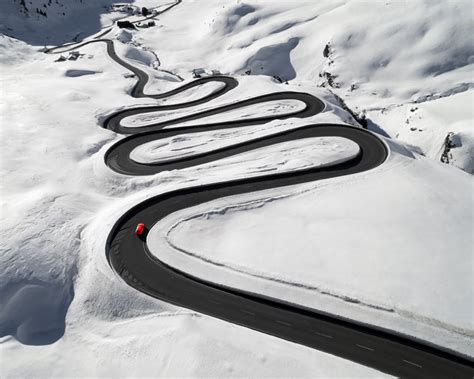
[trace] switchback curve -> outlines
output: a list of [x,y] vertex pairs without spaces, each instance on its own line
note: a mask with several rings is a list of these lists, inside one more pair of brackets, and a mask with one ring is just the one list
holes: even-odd
[[[163,94],[145,94],[144,90],[148,77],[146,73],[117,57],[112,40],[96,39],[72,47],[77,48],[90,43],[101,42],[106,44],[109,56],[116,62],[136,74],[138,80],[131,92],[133,97],[165,98],[210,81],[222,81],[225,87],[196,101],[168,106],[138,107],[117,112],[104,120],[103,127],[124,134],[136,134],[123,139],[109,149],[105,156],[106,164],[119,173],[131,175],[147,175],[170,169],[189,167],[280,142],[312,137],[338,136],[350,139],[359,145],[360,151],[356,157],[345,162],[321,168],[312,168],[292,172],[261,176],[176,190],[153,197],[133,207],[117,221],[107,239],[106,252],[111,267],[131,286],[154,297],[294,342],[318,349],[400,377],[473,377],[472,361],[449,351],[394,333],[270,298],[219,285],[177,270],[163,263],[149,252],[145,240],[137,238],[132,232],[139,221],[151,226],[170,213],[226,196],[245,193],[357,173],[372,169],[383,163],[387,156],[386,145],[370,132],[345,125],[312,124],[190,157],[176,159],[160,164],[144,164],[135,162],[128,157],[133,148],[143,143],[180,134],[257,124],[288,117],[309,117],[323,110],[324,104],[312,95],[295,92],[280,92],[231,104],[164,123],[138,128],[126,128],[119,122],[126,117],[142,113],[184,108],[205,103],[233,89],[239,83],[233,78],[221,76],[200,79]],[[305,108],[292,114],[172,129],[162,129],[166,126],[262,102],[283,99],[296,99],[305,102]]]
[[[134,227],[141,221],[150,227],[173,212],[226,196],[240,194],[358,173],[372,169],[383,163],[388,153],[385,144],[371,132],[346,125],[312,124],[211,151],[160,163],[142,164],[129,159],[131,151],[141,144],[183,134],[259,124],[273,120],[291,117],[307,118],[324,110],[324,103],[312,95],[299,92],[278,92],[214,108],[162,123],[130,128],[120,123],[126,117],[144,113],[180,109],[207,102],[233,89],[239,83],[233,78],[219,76],[196,80],[165,94],[155,95],[143,95],[144,85],[136,84],[131,96],[159,98],[170,96],[210,81],[223,82],[225,87],[194,102],[162,106],[148,106],[122,110],[104,120],[103,126],[123,134],[132,134],[113,145],[105,155],[106,164],[116,172],[129,175],[149,175],[172,169],[190,167],[281,142],[313,137],[336,136],[347,138],[359,145],[360,153],[348,161],[331,166],[249,178],[182,189],[158,195],[135,206],[118,220],[108,238],[106,248],[110,265],[131,286],[154,297],[235,323],[311,347],[402,377],[467,377],[471,374],[470,361],[456,355],[393,333],[297,306],[236,289],[228,288],[177,270],[156,258],[147,248],[146,241],[133,236]],[[299,100],[305,104],[304,109],[284,115],[165,129],[165,127],[267,101],[288,99]],[[134,69],[138,77],[143,76]]]

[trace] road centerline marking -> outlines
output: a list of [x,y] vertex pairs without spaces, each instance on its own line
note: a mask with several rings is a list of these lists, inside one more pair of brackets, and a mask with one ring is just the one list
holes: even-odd
[[291,326],[291,323],[285,322],[286,321],[276,320],[276,322],[282,324],[282,325]]
[[366,350],[372,351],[376,350],[374,349],[363,345],[357,344],[355,345],[358,347]]
[[404,362],[411,365],[418,367],[418,368],[422,368],[422,366],[414,362],[406,360],[403,359],[403,363]]
[[255,313],[254,313],[250,311],[244,310],[246,309],[240,309],[241,312],[244,313],[255,316]]
[[329,335],[315,331],[312,332],[315,334],[323,337],[332,339],[333,337]]

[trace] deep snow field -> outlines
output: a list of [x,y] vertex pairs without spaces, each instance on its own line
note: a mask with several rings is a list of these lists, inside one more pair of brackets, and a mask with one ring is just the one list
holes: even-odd
[[[159,17],[155,27],[133,31],[113,29],[106,37],[114,39],[118,55],[151,74],[146,93],[164,92],[192,79],[192,69],[216,70],[239,79],[239,87],[209,103],[176,112],[149,114],[125,120],[129,126],[138,126],[276,91],[306,91],[326,101],[326,111],[308,120],[286,119],[249,127],[190,135],[140,146],[131,155],[137,161],[148,162],[211,149],[310,123],[358,123],[337,100],[336,94],[386,142],[391,154],[383,166],[360,174],[228,198],[173,214],[152,229],[147,242],[159,258],[192,274],[402,333],[474,357],[473,292],[473,145],[473,4],[469,1],[360,2],[356,1],[185,1]],[[105,116],[121,108],[147,104],[182,102],[198,98],[218,89],[212,83],[165,100],[135,99],[128,95],[135,79],[107,56],[103,42],[81,47],[79,59],[54,62],[62,54],[43,54],[42,47],[89,37],[128,14],[103,8],[113,2],[61,1],[48,16],[25,17],[11,0],[0,19],[0,93],[1,155],[0,352],[2,377],[126,376],[381,377],[386,375],[358,364],[152,299],[127,286],[107,265],[104,248],[107,235],[118,217],[141,200],[176,188],[334,163],[356,155],[359,147],[341,137],[313,139],[277,145],[197,167],[132,178],[114,173],[103,163],[106,150],[122,137],[99,126]],[[209,118],[209,123],[266,114],[284,114],[302,105],[291,101],[265,104]],[[134,7],[168,6],[172,1],[136,0]],[[440,162],[447,134],[456,146],[448,152],[449,164]],[[277,74],[288,85],[271,78]]]

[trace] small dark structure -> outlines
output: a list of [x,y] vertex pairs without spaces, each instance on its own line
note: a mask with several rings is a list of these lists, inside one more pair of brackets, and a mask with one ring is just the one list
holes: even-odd
[[192,74],[193,74],[193,78],[201,78],[203,74],[206,74],[205,70],[202,68],[196,68],[198,69],[193,69]]
[[124,29],[135,29],[135,26],[129,21],[118,21],[117,24],[118,27]]
[[142,7],[141,11],[142,15],[146,17],[149,13],[148,9],[146,7]]
[[78,59],[81,55],[79,52],[80,51],[73,51],[69,52],[69,55],[68,60],[72,60],[74,61]]
[[273,75],[273,78],[277,81],[281,83],[283,83],[283,80],[277,75]]

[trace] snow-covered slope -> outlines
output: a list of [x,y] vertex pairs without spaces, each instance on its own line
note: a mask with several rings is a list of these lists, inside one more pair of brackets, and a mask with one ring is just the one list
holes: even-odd
[[[380,373],[345,360],[154,300],[130,288],[112,272],[106,261],[104,250],[105,239],[119,215],[139,201],[156,193],[199,181],[210,181],[230,170],[221,163],[212,169],[184,173],[170,172],[150,178],[132,178],[115,174],[104,165],[104,152],[119,136],[97,126],[97,119],[112,109],[150,101],[132,99],[127,92],[134,80],[122,76],[126,72],[107,57],[102,44],[91,45],[80,50],[84,55],[76,61],[54,62],[57,57],[38,53],[26,44],[1,36],[0,43],[3,53],[1,93],[1,122],[8,136],[1,141],[2,158],[1,175],[10,179],[1,182],[2,220],[0,295],[0,355],[2,359],[1,377],[63,377],[67,376],[90,377],[130,376],[135,377],[165,376],[266,377],[274,376],[337,377],[382,377]],[[171,75],[168,81],[162,79],[155,84],[161,91],[176,85]],[[261,82],[262,91],[279,90],[276,84],[264,78]],[[252,92],[248,78],[242,89],[226,101]],[[94,73],[86,76],[68,75],[69,70],[82,70]],[[337,149],[331,153],[330,144],[326,155],[339,157]],[[238,165],[242,177],[248,173]],[[333,112],[343,112],[334,105]],[[326,118],[336,120],[334,113]]]
[[[454,133],[457,144],[451,151],[453,158],[449,162],[470,173],[474,172],[474,161],[460,156],[473,156],[473,132],[472,125],[474,42],[473,3],[469,1],[383,1],[378,2],[344,1],[306,1],[290,2],[263,0],[231,1],[216,1],[203,7],[201,1],[191,0],[164,19],[161,28],[151,29],[137,35],[137,41],[160,52],[162,65],[184,76],[194,68],[216,69],[224,73],[239,74],[250,70],[252,75],[277,75],[283,80],[292,80],[298,83],[309,82],[327,87],[336,93],[359,115],[368,117],[368,126],[415,146],[418,151],[431,158],[439,161],[444,150],[444,141],[449,132]],[[451,102],[456,102],[458,109],[451,109]],[[427,105],[438,98],[435,106]],[[186,17],[187,12],[192,12],[193,18]],[[449,99],[457,93],[456,100]]]
[[[453,145],[446,154],[450,164],[472,173],[472,3],[468,1],[361,2],[357,1],[186,1],[158,18],[156,27],[125,32],[115,29],[107,36],[114,39],[118,54],[148,71],[154,79],[147,87],[148,92],[174,89],[182,78],[190,81],[193,68],[238,75],[240,86],[212,103],[189,109],[189,113],[273,91],[291,90],[312,92],[329,103],[324,113],[310,121],[355,123],[330,91],[340,96],[355,113],[367,114],[369,128],[392,137],[390,162],[373,172],[262,195],[274,200],[241,205],[252,198],[235,198],[199,211],[205,216],[180,220],[170,233],[167,222],[157,226],[152,238],[168,236],[168,244],[227,265],[226,278],[238,287],[251,283],[264,292],[359,320],[398,330],[474,356],[472,349],[472,239],[472,176],[440,162],[448,132]],[[348,141],[318,140],[266,151],[264,157],[250,154],[190,169],[139,178],[116,175],[103,165],[104,152],[121,137],[99,127],[98,122],[115,109],[157,102],[127,96],[135,79],[108,58],[103,43],[82,47],[78,59],[55,62],[58,56],[37,52],[43,46],[87,37],[128,13],[106,11],[110,1],[53,0],[45,9],[48,15],[24,15],[19,1],[7,0],[0,14],[0,30],[23,41],[0,35],[0,70],[1,176],[1,200],[0,351],[3,376],[119,376],[255,376],[362,377],[381,376],[377,372],[325,354],[168,305],[132,290],[113,274],[105,259],[104,244],[110,229],[120,215],[141,200],[175,188],[254,175],[259,172],[294,169],[346,158],[356,152]],[[137,160],[166,159],[297,126],[305,122],[290,119],[237,130],[190,136],[141,147],[133,153]],[[160,103],[189,101],[216,89],[205,86]],[[289,104],[269,104],[269,108],[254,107],[245,113],[285,111]],[[265,237],[283,225],[289,233],[278,234],[278,246]],[[133,6],[153,7],[169,1],[137,0]],[[199,237],[219,234],[212,247]],[[287,262],[288,250],[301,252],[299,259]],[[185,254],[173,252],[174,265]],[[48,2],[32,0],[29,9]],[[293,283],[304,284],[307,290],[295,290]],[[235,266],[246,274],[243,282]],[[368,269],[364,261],[376,262]],[[201,270],[199,263],[188,270]],[[257,345],[263,353],[254,354]]]
[[[472,267],[466,263],[472,259],[472,227],[473,223],[472,206],[472,177],[414,154],[390,141],[391,156],[383,166],[370,172],[304,185],[227,198],[175,213],[156,225],[150,232],[148,243],[152,252],[169,264],[193,275],[231,286],[319,309],[428,340],[440,345],[460,349],[473,354]],[[447,187],[439,183],[451,183]]]
[[[105,25],[111,25],[113,20],[128,15],[120,12],[107,12],[115,1],[109,0],[4,0],[1,5],[0,20],[0,32],[13,36],[34,45],[51,45],[69,42],[76,39],[80,39],[97,32]],[[130,3],[130,0],[125,0],[120,3]],[[131,7],[130,13],[134,12]]]

